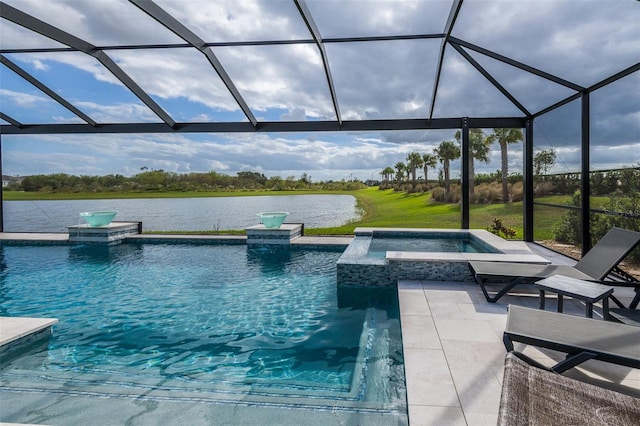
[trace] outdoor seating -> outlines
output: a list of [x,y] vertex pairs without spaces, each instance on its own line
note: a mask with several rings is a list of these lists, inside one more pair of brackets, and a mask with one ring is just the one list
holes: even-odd
[[635,368],[640,368],[640,328],[624,324],[535,309],[514,305],[509,305],[506,327],[503,336],[503,341],[507,351],[514,351],[514,341],[567,354],[566,358],[549,369],[554,372],[561,373],[590,359],[594,359]]
[[[539,280],[556,275],[562,275],[578,279],[590,281],[603,282],[611,272],[640,242],[640,232],[613,227],[603,237],[575,266],[530,264],[511,262],[469,261],[469,267],[475,280],[480,286],[487,301],[494,303],[517,285],[534,283]],[[606,281],[607,285],[615,286],[634,287],[636,294],[629,307],[634,309],[640,301],[640,282],[618,281]],[[502,286],[498,292],[492,297],[485,286],[490,282]],[[626,307],[612,294],[611,298],[619,307]]]
[[635,309],[617,308],[613,308],[609,310],[610,319],[626,324],[640,327],[640,310]]
[[519,354],[510,352],[505,358],[504,375],[498,418],[498,425],[504,426],[529,424],[542,425],[609,425],[628,426],[640,424],[640,399],[624,394],[567,377],[535,367],[519,358]]

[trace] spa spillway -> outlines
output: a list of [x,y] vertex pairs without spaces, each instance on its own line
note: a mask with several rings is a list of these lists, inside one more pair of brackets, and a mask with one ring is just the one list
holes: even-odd
[[261,212],[256,215],[260,218],[260,222],[267,228],[280,228],[280,227],[289,213],[287,212]]

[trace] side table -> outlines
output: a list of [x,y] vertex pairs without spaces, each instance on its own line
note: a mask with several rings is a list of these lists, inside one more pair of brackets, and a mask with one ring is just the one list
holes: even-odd
[[603,313],[604,319],[609,319],[609,297],[614,291],[613,287],[561,275],[556,275],[537,281],[534,285],[539,290],[540,298],[540,309],[545,310],[545,291],[557,293],[558,297],[557,312],[563,312],[563,296],[567,296],[584,301],[586,305],[586,317],[593,318],[593,304],[602,300]]

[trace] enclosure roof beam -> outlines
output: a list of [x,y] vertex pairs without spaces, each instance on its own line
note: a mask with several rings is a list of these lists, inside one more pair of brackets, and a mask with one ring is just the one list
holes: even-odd
[[[58,134],[119,133],[234,133],[241,132],[245,133],[258,132],[272,133],[285,132],[336,132],[404,130],[422,130],[459,129],[462,125],[464,118],[437,118],[432,120],[422,119],[399,119],[343,121],[341,125],[336,121],[260,122],[257,127],[248,122],[217,122],[195,123],[177,123],[174,128],[170,128],[161,123],[128,123],[102,124],[95,128],[87,125],[79,124],[41,124],[35,125],[23,124],[22,129],[9,125],[0,125],[0,134]],[[469,128],[523,128],[525,124],[525,117],[506,117],[502,118],[468,118]]]
[[175,122],[143,89],[108,56],[100,49],[88,42],[72,35],[60,29],[23,12],[3,2],[0,2],[0,16],[16,24],[54,40],[79,51],[94,57],[105,67],[159,117],[170,127],[174,126]]
[[640,70],[640,63],[637,63],[623,70],[604,79],[588,88],[584,89],[580,92],[568,97],[533,114],[534,117],[538,117],[565,105],[571,102],[581,98],[583,93],[590,93],[616,81]]
[[592,92],[601,88],[616,81],[629,75],[635,72],[640,71],[640,62],[635,64],[607,78],[591,86],[587,90],[588,92]]
[[527,116],[531,115],[529,111],[508,91],[487,71],[472,57],[461,47],[455,44],[451,45],[475,68],[488,80],[506,97],[519,109]]
[[429,112],[429,120],[431,120],[433,116],[439,83],[440,80],[446,47],[461,7],[463,0],[454,0],[444,29],[444,35],[441,42],[440,50],[432,92],[432,95]]
[[5,121],[18,128],[22,128],[23,126],[23,124],[9,116],[4,113],[0,112],[0,118]]
[[80,118],[90,125],[96,127],[96,122],[77,108],[30,74],[5,56],[0,54],[0,62],[24,79],[33,85]]
[[336,93],[328,60],[322,37],[304,0],[294,0],[295,3],[301,15],[317,46],[323,63],[324,70],[331,96],[337,121],[340,126],[342,124],[342,120]]
[[249,120],[253,126],[257,126],[257,120],[253,113],[219,60],[210,47],[208,47],[205,41],[151,0],[128,0],[133,4],[168,29],[204,54],[207,59],[229,91],[245,115]]
[[[322,40],[323,44],[338,43],[350,43],[401,40],[439,39],[444,37],[444,34],[408,34],[406,35],[364,36],[354,37],[346,37],[324,38]],[[315,39],[288,39],[284,40],[260,40],[208,42],[204,44],[207,47],[238,47],[255,46],[288,45],[316,44]],[[103,51],[116,50],[138,50],[188,48],[194,48],[190,43],[162,43],[160,44],[143,44],[109,45],[97,46],[96,48]],[[15,53],[32,53],[65,52],[75,51],[77,50],[69,47],[58,47],[26,48],[0,48],[0,53],[6,54]]]
[[532,115],[534,117],[538,117],[543,115],[554,110],[563,106],[573,101],[581,98],[583,92],[579,92],[574,94],[543,109],[537,112]]
[[585,88],[581,86],[530,66],[481,47],[454,37],[450,37],[449,42],[454,45],[459,45],[482,54],[491,58],[528,72],[553,82],[569,88],[573,90],[581,91]]

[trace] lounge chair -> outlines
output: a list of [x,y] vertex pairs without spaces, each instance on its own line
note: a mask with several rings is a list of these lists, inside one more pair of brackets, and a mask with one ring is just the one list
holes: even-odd
[[[494,303],[507,293],[518,284],[529,284],[554,275],[562,275],[584,280],[602,282],[624,258],[630,252],[640,243],[640,232],[613,227],[604,236],[584,257],[573,266],[561,265],[546,265],[509,262],[469,261],[469,267],[475,280],[480,286],[487,301]],[[636,294],[629,308],[635,308],[640,302],[640,282],[614,281],[607,281],[606,284],[612,286],[635,287]],[[494,296],[490,296],[486,287],[487,282],[494,282],[501,283],[502,287]],[[611,299],[620,307],[625,307],[618,299],[612,296]]]
[[640,424],[640,399],[608,389],[536,368],[519,358],[517,353],[508,353],[505,359],[504,376],[497,424],[501,426],[530,425],[603,425],[635,426]]
[[[513,341],[561,352],[568,354],[565,359],[548,370],[561,373],[586,361],[592,359],[618,364],[633,368],[640,368],[640,327],[565,314],[529,308],[515,305],[509,305],[506,327],[502,337],[505,347],[509,352],[514,351]],[[536,363],[539,368],[546,368]]]
[[626,324],[635,326],[640,327],[640,310],[636,309],[616,308],[611,308],[609,311],[609,319]]

